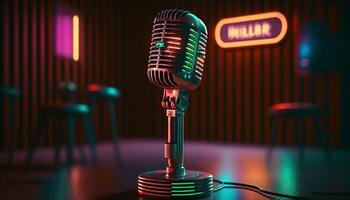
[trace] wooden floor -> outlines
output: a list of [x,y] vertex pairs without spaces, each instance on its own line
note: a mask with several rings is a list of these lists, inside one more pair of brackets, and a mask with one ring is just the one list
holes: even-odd
[[[110,143],[102,143],[98,145],[98,163],[95,165],[91,163],[80,163],[79,154],[76,148],[76,156],[77,164],[70,166],[65,164],[65,156],[61,156],[61,165],[54,165],[52,149],[42,148],[37,151],[32,165],[29,169],[23,165],[26,152],[22,151],[16,153],[14,166],[8,168],[5,164],[5,157],[1,153],[0,186],[0,199],[76,199],[80,200],[91,199],[144,199],[138,197],[136,193],[136,182],[138,174],[145,171],[164,169],[165,163],[163,156],[163,140],[125,140],[120,142],[120,154],[116,154],[114,146]],[[275,148],[272,156],[268,159],[266,146],[249,146],[213,143],[185,142],[185,168],[190,169],[196,169],[212,173],[216,179],[251,184],[266,190],[312,199],[350,199],[350,156],[349,152],[335,151],[331,152],[331,162],[327,160],[323,151],[312,149],[307,149],[302,160],[298,159],[298,151],[292,148]],[[268,199],[268,198],[249,190],[233,188],[225,188],[204,199]],[[87,156],[89,151],[85,146]]]

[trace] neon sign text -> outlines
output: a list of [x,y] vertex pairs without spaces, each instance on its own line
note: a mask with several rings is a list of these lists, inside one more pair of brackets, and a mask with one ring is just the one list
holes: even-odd
[[258,14],[238,17],[222,19],[217,25],[215,31],[215,37],[217,42],[220,47],[225,48],[229,48],[249,46],[262,45],[278,43],[285,36],[287,29],[287,22],[285,17],[281,13],[277,12],[270,12],[268,13]]

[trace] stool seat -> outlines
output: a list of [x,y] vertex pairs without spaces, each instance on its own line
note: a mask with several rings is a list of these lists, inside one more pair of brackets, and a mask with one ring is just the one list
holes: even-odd
[[276,103],[278,104],[274,104],[270,109],[270,114],[275,116],[280,115],[300,116],[317,115],[318,115],[322,114],[323,110],[318,106],[316,104],[308,103]]
[[74,82],[68,81],[62,81],[58,83],[57,88],[57,93],[59,97],[60,95],[61,100],[72,103],[73,102],[75,102],[75,98],[77,94],[77,86]]
[[55,104],[49,105],[43,109],[43,111],[49,114],[70,115],[89,115],[90,111],[90,110],[89,106],[85,104],[67,103],[62,103],[60,104]]
[[0,90],[0,95],[1,97],[16,98],[20,96],[20,93],[18,89],[11,87],[2,87],[1,85]]
[[304,118],[312,118],[313,123],[314,121],[315,133],[318,138],[322,139],[324,144],[327,160],[329,160],[329,152],[328,143],[329,139],[327,134],[321,130],[321,115],[325,114],[325,110],[317,105],[316,104],[299,102],[296,103],[286,102],[284,103],[279,103],[275,104],[270,108],[271,124],[271,135],[269,143],[268,159],[270,159],[272,154],[272,149],[274,144],[276,140],[277,120],[282,118],[293,117],[296,123],[294,127],[294,140],[297,141],[299,136],[299,140],[301,140],[299,144],[299,152],[300,156],[299,159],[302,160],[304,152],[304,148],[306,139],[306,137],[303,133],[303,128],[301,123]]
[[101,99],[109,99],[114,100],[120,97],[121,95],[120,91],[117,88],[109,86],[105,86],[97,84],[89,84],[87,88],[87,93],[89,97]]

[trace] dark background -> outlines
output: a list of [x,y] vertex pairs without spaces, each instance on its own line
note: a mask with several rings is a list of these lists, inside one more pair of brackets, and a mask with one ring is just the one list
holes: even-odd
[[[54,1],[38,0],[6,0],[1,2],[2,6],[1,19],[1,85],[14,86],[22,90],[22,98],[17,102],[15,120],[19,148],[27,147],[29,139],[35,130],[38,110],[43,105],[56,101],[57,96],[54,89],[58,81],[67,80],[75,81],[79,88],[79,101],[86,102],[83,91],[88,83],[96,83],[117,86],[123,94],[117,105],[119,132],[122,138],[149,137],[166,137],[166,124],[164,111],[160,105],[162,90],[154,86],[147,80],[146,71],[148,52],[153,19],[157,12],[166,8],[180,8],[192,11],[204,21],[209,32],[205,73],[203,82],[197,90],[191,92],[189,109],[186,115],[186,138],[212,141],[263,144],[268,142],[270,128],[269,107],[274,103],[287,101],[296,102],[314,102],[328,110],[328,115],[323,121],[323,127],[331,137],[331,144],[337,148],[345,146],[349,140],[349,128],[346,117],[349,112],[348,77],[338,71],[329,71],[324,73],[302,76],[297,72],[295,46],[299,26],[309,20],[330,22],[330,28],[338,30],[345,18],[344,10],[350,11],[348,1],[304,0],[237,0],[169,1],[159,0],[155,1],[71,0]],[[217,22],[223,18],[266,12],[279,11],[286,16],[288,23],[288,30],[285,38],[276,45],[230,49],[224,50],[217,45],[214,38],[214,32]],[[80,60],[77,62],[55,55],[55,36],[54,32],[55,14],[58,5],[64,5],[80,17]],[[278,144],[296,144],[293,140],[294,120],[288,119],[279,125]],[[101,105],[97,120],[98,126],[97,134],[99,140],[107,140],[110,136],[106,109]],[[6,148],[7,112],[7,102],[2,107],[2,128],[0,138],[1,148]],[[311,120],[307,120],[305,131],[309,145],[313,145],[315,137]],[[49,127],[49,132],[41,144],[52,145],[52,122]]]

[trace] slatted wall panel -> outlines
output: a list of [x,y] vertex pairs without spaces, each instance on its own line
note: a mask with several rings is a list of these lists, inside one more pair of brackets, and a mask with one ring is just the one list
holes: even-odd
[[[170,1],[154,0],[150,1],[74,0],[46,1],[42,0],[6,0],[2,3],[2,39],[1,84],[18,87],[22,92],[22,97],[16,105],[16,113],[15,117],[18,147],[26,147],[30,138],[35,130],[38,110],[43,105],[54,102],[58,98],[54,91],[57,82],[63,80],[74,80],[80,88],[79,101],[86,102],[82,91],[88,83],[99,83],[118,87],[123,93],[122,99],[118,101],[118,125],[122,137],[166,137],[166,129],[165,112],[160,106],[162,90],[151,85],[146,76],[147,59],[153,18],[158,11],[165,8],[181,8],[194,11],[205,22],[209,31],[206,66],[204,79],[200,87],[191,93],[189,110],[186,114],[186,137],[192,139],[241,143],[252,143],[259,144],[268,142],[270,127],[269,108],[273,103],[289,101],[301,101],[314,102],[328,109],[329,115],[324,122],[324,126],[331,135],[332,145],[337,146],[340,140],[339,104],[340,98],[340,79],[337,73],[319,74],[314,77],[298,75],[295,69],[295,36],[300,24],[310,19],[326,20],[333,15],[340,1],[313,0],[307,1],[297,0],[293,1],[277,0],[234,0]],[[235,49],[220,49],[214,39],[214,30],[217,22],[223,18],[272,11],[281,11],[286,16],[289,26],[288,32],[283,41],[276,45]],[[58,3],[72,9],[80,18],[80,58],[78,62],[55,55],[55,22],[56,10]],[[278,144],[294,144],[293,130],[296,124],[289,118],[279,125]],[[99,105],[97,135],[100,140],[109,139],[107,112],[103,105]],[[313,125],[309,121],[305,127],[309,145],[314,144]],[[42,144],[51,145],[53,126],[50,122],[49,131]],[[0,134],[2,147],[6,147],[6,134]],[[3,118],[3,133],[7,130],[7,119]],[[2,115],[7,112],[6,105]]]
[[[78,101],[86,102],[83,91],[88,83],[97,83],[119,87],[122,87],[122,71],[121,64],[123,59],[122,44],[123,31],[121,29],[122,19],[122,2],[104,1],[67,0],[57,1],[33,0],[12,0],[10,1],[2,1],[2,40],[1,85],[18,87],[21,92],[21,99],[16,103],[15,128],[18,147],[26,147],[36,128],[38,109],[47,104],[56,102],[58,97],[55,93],[55,89],[59,81],[70,80],[77,83],[79,91]],[[57,9],[58,5],[63,6],[70,9],[72,15],[78,14],[80,22],[80,59],[76,62],[69,58],[64,58],[56,54],[55,18],[58,13]],[[100,105],[96,124],[99,124],[97,134],[99,139],[106,139],[110,137],[109,130],[109,123],[106,119],[106,111],[105,106]],[[52,133],[54,128],[50,121],[47,133],[41,144],[51,145],[53,141]],[[2,112],[4,128],[1,132],[2,146],[6,148],[6,115],[7,109]],[[118,114],[118,126],[122,129],[123,122],[120,111]],[[122,100],[117,103],[117,110],[121,110]],[[82,135],[82,129],[78,125],[78,133]]]

